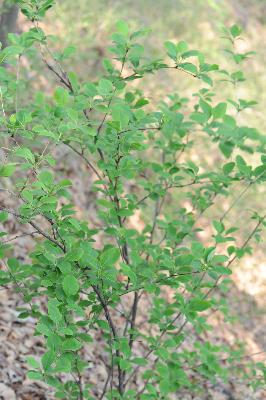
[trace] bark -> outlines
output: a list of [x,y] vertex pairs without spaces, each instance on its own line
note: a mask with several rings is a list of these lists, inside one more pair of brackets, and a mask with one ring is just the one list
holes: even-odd
[[2,48],[6,47],[8,45],[7,38],[7,34],[10,33],[15,33],[17,30],[17,25],[18,9],[17,5],[12,5],[9,0],[0,0],[0,41],[2,44]]

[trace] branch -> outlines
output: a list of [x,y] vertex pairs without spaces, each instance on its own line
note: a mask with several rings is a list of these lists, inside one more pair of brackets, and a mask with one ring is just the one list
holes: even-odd
[[220,219],[220,222],[222,222],[225,218],[229,212],[230,212],[240,199],[241,199],[251,186],[253,182],[249,182],[248,184],[240,193],[228,208],[223,214]]
[[[100,292],[97,286],[96,285],[92,285],[92,287],[102,307],[108,324],[112,332],[113,337],[116,342],[118,342],[118,337],[115,326],[114,324],[107,305]],[[122,395],[124,390],[123,379],[123,372],[120,367],[118,359],[118,376],[119,384],[118,389],[120,394]],[[116,351],[116,355],[119,359],[120,357],[120,352],[117,348]]]
[[[44,237],[48,240],[55,244],[57,246],[64,252],[65,252],[64,246],[47,233],[42,230],[34,221],[24,221],[33,227],[40,235]],[[3,211],[7,212],[9,214],[14,216],[19,219],[23,220],[23,216],[14,211],[1,206],[0,205],[0,210]]]
[[17,235],[9,239],[2,241],[3,244],[8,243],[17,239],[22,238],[20,237],[31,236],[35,236],[33,235],[40,233],[37,231],[32,231],[32,232],[20,234],[21,235]]
[[[98,125],[97,134],[95,137],[95,143],[96,143],[102,128],[104,124],[108,114],[108,112],[106,112],[99,126]],[[125,63],[127,54],[128,54],[129,48],[126,48],[125,53],[123,57],[122,63],[119,75],[119,77],[120,79],[124,68]],[[116,87],[109,101],[108,102],[107,108],[109,111],[109,108],[112,102],[114,97],[117,90],[117,88]]]
[[65,145],[71,149],[84,160],[89,167],[95,174],[98,178],[99,180],[103,180],[103,176],[102,178],[97,170],[87,157],[81,152],[75,148],[70,144],[68,143],[64,143]]
[[[197,181],[194,179],[193,181],[183,184],[175,184],[169,185],[165,187],[165,190],[169,190],[173,188],[182,188],[191,186],[195,185],[208,184],[219,183],[222,185],[226,184],[220,180],[207,180]],[[152,192],[150,192],[142,198],[136,203],[136,205],[140,205],[142,203],[152,195]]]
[[[241,250],[245,249],[250,241],[256,233],[259,228],[266,218],[266,214],[262,217],[261,217],[252,231],[244,242],[240,248],[240,250]],[[212,292],[214,289],[218,287],[218,283],[219,283],[223,276],[224,275],[220,275],[216,280],[214,285],[208,290],[204,296],[204,299],[208,297]],[[237,254],[235,254],[228,262],[226,266],[228,268],[234,262],[237,257]]]
[[84,400],[83,387],[82,381],[82,377],[78,367],[77,360],[76,358],[76,364],[77,374],[78,376],[77,383],[79,390],[79,400]]
[[104,386],[101,396],[100,395],[99,400],[102,400],[104,397],[106,393],[108,385],[112,375],[112,369],[110,368],[108,372],[106,380]]

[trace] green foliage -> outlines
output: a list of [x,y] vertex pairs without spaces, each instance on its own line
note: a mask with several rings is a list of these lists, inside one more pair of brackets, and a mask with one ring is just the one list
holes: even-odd
[[[118,21],[109,50],[114,58],[104,60],[105,75],[96,82],[81,82],[75,72],[67,73],[60,63],[74,51],[68,47],[60,56],[48,48],[48,38],[38,24],[54,1],[17,1],[22,11],[32,22],[32,28],[18,37],[10,37],[12,44],[0,53],[1,62],[17,65],[22,57],[30,57],[38,50],[45,65],[58,80],[58,86],[49,98],[37,92],[34,101],[18,102],[18,88],[25,83],[16,75],[1,66],[1,134],[9,143],[6,160],[0,168],[0,176],[6,179],[15,176],[12,192],[17,198],[17,210],[11,210],[1,206],[0,222],[4,224],[9,214],[34,231],[30,235],[36,238],[35,247],[24,262],[12,258],[12,248],[8,241],[2,239],[0,253],[7,268],[0,276],[1,284],[13,283],[19,287],[26,305],[19,318],[26,318],[30,315],[36,319],[36,333],[45,339],[46,352],[40,360],[29,358],[29,379],[42,380],[54,388],[56,398],[71,399],[168,399],[170,395],[186,389],[197,392],[201,381],[227,380],[241,354],[225,345],[215,345],[200,335],[212,328],[208,323],[208,313],[215,309],[227,315],[229,309],[219,294],[227,290],[233,262],[252,250],[250,245],[253,238],[260,240],[266,217],[254,211],[252,216],[256,225],[242,245],[236,243],[238,227],[225,221],[235,201],[218,220],[214,220],[212,236],[207,244],[199,240],[197,220],[219,197],[220,201],[233,191],[236,183],[244,184],[243,196],[250,186],[265,183],[266,173],[265,141],[257,130],[238,124],[238,114],[256,103],[243,100],[216,100],[215,84],[222,76],[225,85],[231,83],[235,86],[245,81],[244,73],[238,69],[247,56],[235,55],[233,44],[242,32],[236,24],[224,33],[232,48],[228,51],[238,68],[232,73],[219,68],[218,64],[208,64],[201,52],[189,49],[187,42],[174,43],[167,40],[165,44],[167,56],[159,59],[147,59],[144,46],[138,42],[148,31],[131,32],[125,21]],[[57,171],[53,150],[56,146],[66,146],[80,157],[80,162],[87,166],[93,178],[97,223],[77,217],[73,201],[72,183]],[[201,87],[190,100],[173,93],[156,105],[150,104],[143,91],[134,89],[134,81],[164,69],[201,83]],[[94,332],[101,333],[105,344],[100,350],[106,361],[106,384],[101,388],[88,385],[84,378],[89,365],[83,358],[83,348],[93,341]],[[209,151],[218,151],[222,162],[212,170],[190,160],[190,151],[196,139],[202,139]],[[252,365],[247,368],[255,386],[262,384],[265,367]],[[131,218],[140,211],[146,224],[139,230],[132,228]],[[174,194],[182,191],[192,205],[192,212],[180,200],[177,206]],[[144,307],[147,319],[142,327],[137,318]],[[246,155],[254,154],[260,161],[253,166]],[[173,300],[169,301],[164,294],[165,287],[173,292]],[[123,311],[125,297],[130,305],[128,311]],[[46,308],[40,307],[40,298],[46,298]],[[188,330],[195,332],[187,346]],[[145,349],[140,355],[138,344],[141,340]],[[149,297],[151,305],[145,303],[145,292]]]

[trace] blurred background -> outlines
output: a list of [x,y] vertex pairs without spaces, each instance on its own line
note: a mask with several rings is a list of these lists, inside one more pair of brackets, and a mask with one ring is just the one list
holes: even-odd
[[[266,0],[97,0],[57,0],[55,5],[47,14],[41,25],[45,32],[50,35],[53,51],[59,51],[68,46],[74,46],[79,50],[66,61],[65,66],[68,71],[75,71],[83,81],[94,80],[103,73],[102,60],[109,56],[108,47],[111,42],[110,35],[115,31],[115,22],[120,19],[125,19],[133,30],[150,28],[151,32],[144,41],[148,54],[159,58],[165,54],[164,44],[165,40],[175,41],[186,40],[192,49],[198,49],[205,54],[207,62],[220,64],[220,68],[237,69],[224,50],[226,43],[222,38],[222,27],[237,23],[244,28],[243,40],[238,43],[240,52],[254,51],[257,53],[244,62],[244,71],[247,81],[238,88],[240,97],[248,101],[256,100],[258,104],[240,116],[240,122],[256,128],[264,135],[266,126],[265,110],[266,104]],[[259,243],[253,255],[247,256],[234,267],[233,279],[234,284],[230,293],[235,321],[233,328],[225,327],[223,334],[229,341],[231,337],[244,341],[247,345],[250,353],[266,351],[266,249],[265,243]],[[197,83],[185,75],[162,71],[154,75],[146,76],[140,86],[145,89],[145,95],[155,105],[169,93],[176,93],[182,96],[191,96],[197,89]],[[265,208],[265,199],[266,189],[253,187],[230,213],[229,221],[243,222],[242,233],[244,240],[250,231],[249,208],[261,211]],[[4,46],[8,43],[7,32],[21,32],[31,27],[10,0],[0,0],[0,40]],[[40,59],[36,59],[35,74],[29,76],[38,88],[49,93],[54,91],[53,76],[43,67]],[[1,305],[0,327],[10,325],[10,313],[17,295],[0,292]],[[201,144],[191,156],[211,166],[218,162],[220,156],[207,151]],[[210,217],[218,217],[233,199],[229,199],[227,204],[219,204],[217,209],[208,211],[201,222],[207,233]],[[266,393],[261,392],[260,397],[254,397],[246,388],[238,387],[234,399],[266,399]],[[74,183],[81,199],[87,197],[83,176],[79,175]],[[217,88],[222,98],[230,98],[232,94],[231,87],[220,81]],[[69,159],[70,175],[82,174],[75,160]],[[12,350],[9,356],[12,361],[15,375],[19,375],[14,366],[20,367],[21,361],[17,360],[18,354]],[[25,340],[17,332],[17,337],[12,339],[16,348],[16,341]],[[20,399],[45,399],[49,397],[24,397]],[[241,188],[231,195],[236,199]],[[4,399],[13,400],[10,392]],[[220,328],[219,320],[212,323]],[[26,337],[30,336],[31,332],[25,332]],[[217,394],[210,398],[219,399]],[[24,249],[27,249],[27,243],[23,243]],[[59,159],[66,155],[58,154]],[[250,156],[251,162],[257,162]]]
[[[110,55],[107,48],[110,43],[110,36],[115,28],[115,22],[120,19],[125,19],[130,25],[133,30],[145,28],[151,28],[151,33],[146,40],[147,55],[151,54],[160,57],[165,53],[163,43],[167,40],[177,41],[186,40],[192,48],[198,49],[205,54],[208,62],[215,62],[227,67],[227,56],[223,49],[226,43],[221,40],[221,29],[223,25],[230,26],[235,23],[239,24],[244,28],[245,40],[241,44],[241,51],[256,51],[256,56],[250,59],[246,64],[245,72],[248,81],[245,85],[245,93],[250,99],[255,98],[259,103],[252,118],[260,128],[266,125],[263,115],[266,96],[265,88],[266,78],[265,72],[266,54],[265,40],[266,36],[266,0],[260,0],[115,0],[57,0],[54,7],[48,12],[42,25],[46,33],[56,36],[60,39],[54,39],[54,48],[61,49],[68,46],[74,46],[79,50],[71,56],[68,66],[79,74],[85,80],[96,78],[102,73],[102,59]],[[16,6],[12,6],[12,0],[0,0],[0,41],[5,45],[7,41],[5,32],[25,30],[27,26],[23,16],[17,13]],[[151,82],[151,93],[158,96],[162,93],[180,91],[189,88],[191,81],[182,76],[173,77],[163,73],[165,78],[161,80],[161,75],[152,77]]]

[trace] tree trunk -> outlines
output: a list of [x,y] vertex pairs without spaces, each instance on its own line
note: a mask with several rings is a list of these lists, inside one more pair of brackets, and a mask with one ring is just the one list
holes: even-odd
[[0,0],[0,41],[2,44],[2,48],[6,47],[8,45],[7,40],[7,34],[12,32],[12,33],[16,32],[17,28],[17,23],[18,9],[17,5],[12,5],[9,0]]

